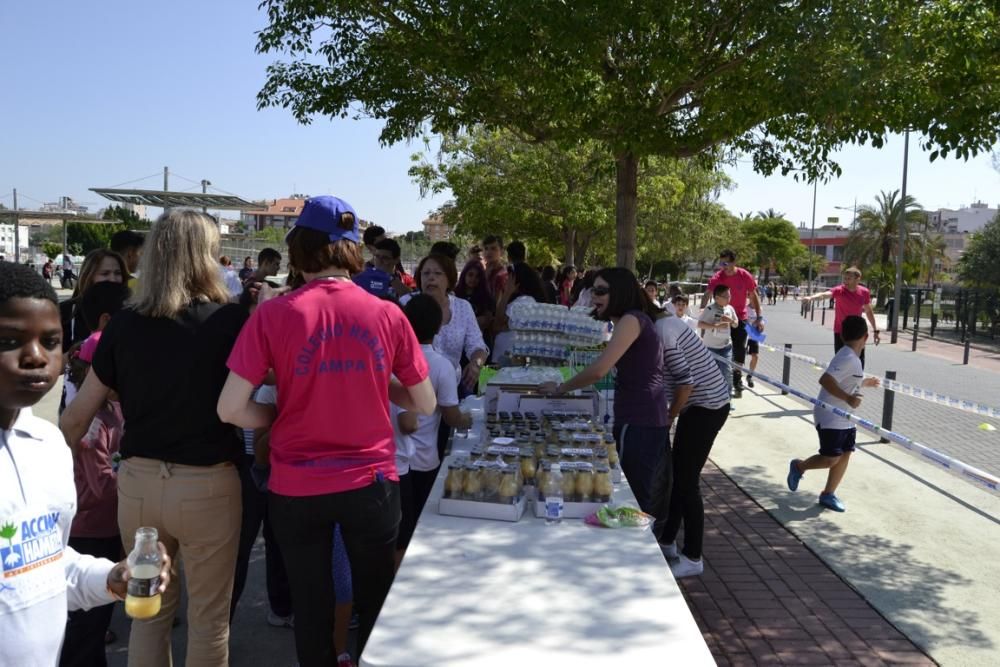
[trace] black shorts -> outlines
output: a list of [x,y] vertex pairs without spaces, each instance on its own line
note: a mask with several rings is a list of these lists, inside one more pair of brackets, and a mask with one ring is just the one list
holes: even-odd
[[855,451],[856,438],[856,428],[842,429],[824,429],[817,427],[820,443],[819,454],[823,456],[832,457],[838,457],[842,455],[846,452],[851,452]]
[[759,345],[757,341],[753,339],[748,337],[748,345],[747,350],[750,355],[755,355],[759,354]]

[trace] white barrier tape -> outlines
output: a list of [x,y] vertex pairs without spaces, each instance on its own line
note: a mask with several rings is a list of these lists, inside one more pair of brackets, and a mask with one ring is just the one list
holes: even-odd
[[1000,478],[939,452],[908,437],[877,425],[872,422],[806,394],[765,375],[741,366],[729,359],[716,355],[718,359],[723,359],[732,367],[785,391],[810,403],[821,407],[881,437],[942,467],[953,474],[984,489],[1000,495]]
[[886,388],[895,392],[930,402],[982,416],[1000,419],[1000,409],[979,403],[938,393],[892,380],[882,379],[882,385]]
[[[935,392],[930,390],[891,380],[880,378],[882,387],[898,393],[933,403],[985,417],[1000,419],[1000,408],[993,407],[988,405]],[[808,356],[786,351],[769,345],[761,345],[769,350],[782,353],[787,357],[805,362],[819,368],[823,368],[822,364],[816,359]],[[866,377],[878,377],[871,375],[866,375]]]

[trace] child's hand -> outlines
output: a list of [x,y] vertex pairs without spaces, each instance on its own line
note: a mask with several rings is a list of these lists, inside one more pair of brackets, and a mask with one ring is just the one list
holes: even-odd
[[287,286],[277,288],[273,288],[266,283],[260,284],[260,286],[256,302],[259,305],[288,292],[292,289]]
[[856,409],[860,406],[862,399],[862,394],[854,394],[846,401],[851,407]]
[[862,383],[862,387],[878,387],[881,385],[881,381],[879,377],[871,376],[865,378]]

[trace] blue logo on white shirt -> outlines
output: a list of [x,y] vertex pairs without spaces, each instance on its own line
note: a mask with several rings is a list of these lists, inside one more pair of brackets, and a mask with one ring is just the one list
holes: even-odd
[[0,537],[7,545],[0,543],[0,565],[4,578],[12,577],[50,562],[61,557],[63,549],[62,537],[59,528],[59,512],[50,512],[21,522],[20,527],[13,523],[7,522],[0,525]]

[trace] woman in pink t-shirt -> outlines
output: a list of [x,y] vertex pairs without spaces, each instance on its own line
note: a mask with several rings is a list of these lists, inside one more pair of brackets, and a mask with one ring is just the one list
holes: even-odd
[[[835,352],[839,351],[845,344],[841,336],[841,330],[844,319],[849,316],[857,316],[866,315],[871,326],[875,345],[880,344],[880,334],[871,305],[870,290],[859,283],[862,275],[860,269],[855,266],[851,266],[844,271],[842,284],[835,287],[830,290],[805,297],[803,301],[814,301],[832,298],[835,300],[834,339]],[[864,350],[862,350],[860,357],[863,367],[865,361]]]
[[[393,579],[395,542],[400,518],[400,502],[389,401],[420,414],[431,415],[437,405],[425,361],[409,323],[397,305],[368,294],[349,279],[363,267],[357,215],[347,202],[326,196],[309,199],[287,239],[291,263],[302,272],[306,285],[276,299],[264,287],[260,304],[238,338],[228,362],[231,371],[219,400],[218,413],[224,421],[245,428],[271,427],[270,448],[269,511],[279,547],[287,565],[293,605],[298,661],[304,665],[328,665],[336,662],[331,630],[334,623],[334,588],[330,573],[334,525],[339,523],[353,570],[355,599],[360,615],[358,650],[362,651]],[[250,395],[272,368],[276,379],[277,409],[254,402]]]

